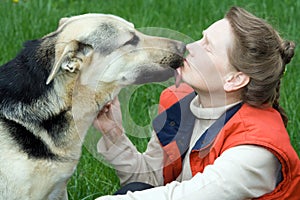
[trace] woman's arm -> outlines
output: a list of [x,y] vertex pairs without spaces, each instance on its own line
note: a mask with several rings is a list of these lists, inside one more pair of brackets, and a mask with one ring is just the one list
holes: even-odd
[[243,145],[226,150],[213,164],[206,167],[203,173],[198,173],[190,180],[181,182],[181,183],[174,181],[167,185],[139,192],[130,192],[125,195],[99,197],[97,200],[150,200],[154,199],[165,200],[196,200],[203,199],[208,200],[223,199],[238,200],[255,198],[270,192],[275,188],[277,175],[280,168],[277,158],[270,152],[262,147],[250,145]]
[[162,167],[163,163],[163,151],[154,132],[151,139],[148,144],[147,150],[143,153],[138,152],[136,148],[124,133],[124,130],[122,126],[122,121],[120,105],[117,98],[113,102],[104,107],[97,117],[94,122],[94,126],[102,133],[103,137],[99,141],[97,147],[99,153],[102,154],[107,161],[114,166],[120,179],[121,185],[128,184],[126,183],[137,181],[148,183],[155,186],[162,185],[163,183]]

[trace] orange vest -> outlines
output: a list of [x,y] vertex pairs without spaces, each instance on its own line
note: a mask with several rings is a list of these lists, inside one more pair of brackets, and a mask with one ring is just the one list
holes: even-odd
[[[300,161],[298,156],[290,142],[288,134],[285,128],[280,115],[276,110],[270,107],[265,109],[260,109],[252,107],[246,104],[231,109],[226,113],[208,130],[209,134],[199,139],[192,151],[190,155],[190,160],[192,175],[203,172],[205,166],[213,164],[216,159],[226,150],[234,146],[250,144],[251,145],[258,145],[267,149],[277,157],[281,164],[281,176],[277,185],[273,191],[256,199],[277,199],[300,200]],[[190,138],[192,133],[195,119],[189,108],[190,101],[195,97],[194,93],[190,94],[183,98],[182,95],[178,97],[168,89],[162,93],[161,99],[162,107],[167,110],[160,109],[161,113],[153,122],[153,127],[164,150],[164,176],[165,184],[176,179],[181,172],[182,168],[182,162],[186,152],[189,147]],[[172,97],[179,101],[174,103]],[[169,98],[164,98],[165,94]]]

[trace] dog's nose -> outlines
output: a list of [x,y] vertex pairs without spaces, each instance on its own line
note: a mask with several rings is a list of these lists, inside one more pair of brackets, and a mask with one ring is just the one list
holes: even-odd
[[175,45],[177,53],[174,56],[169,66],[174,69],[175,69],[183,65],[184,53],[185,55],[186,49],[186,44],[182,42],[177,41]]

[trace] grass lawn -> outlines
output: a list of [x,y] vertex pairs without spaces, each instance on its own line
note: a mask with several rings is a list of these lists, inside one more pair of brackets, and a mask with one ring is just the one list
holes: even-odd
[[[13,58],[21,48],[24,41],[38,38],[56,29],[58,21],[62,17],[94,12],[99,13],[108,13],[118,15],[134,23],[137,28],[150,27],[158,27],[176,31],[178,35],[182,35],[190,41],[200,39],[202,30],[215,21],[222,18],[231,5],[239,5],[267,20],[278,30],[282,36],[299,44],[300,16],[300,0],[294,0],[238,0],[184,0],[100,0],[79,1],[73,0],[0,0],[0,44],[2,48],[0,58],[1,65]],[[83,148],[83,154],[77,169],[68,185],[69,199],[74,200],[84,199],[88,200],[106,194],[111,194],[119,188],[119,182],[114,170],[101,160],[100,156],[95,153],[95,146],[100,135],[91,127]],[[159,94],[166,86],[174,82],[174,79],[162,84],[150,84],[138,87],[134,87],[121,91],[120,98],[124,115],[124,125],[129,136],[140,151],[144,151],[146,146],[151,128],[151,119],[155,115]],[[300,81],[299,77],[300,71],[300,48],[296,48],[296,55],[293,60],[288,66],[287,72],[282,81],[281,104],[286,110],[290,119],[288,129],[294,147],[300,155],[300,122],[299,118],[300,106],[298,102],[300,98]]]

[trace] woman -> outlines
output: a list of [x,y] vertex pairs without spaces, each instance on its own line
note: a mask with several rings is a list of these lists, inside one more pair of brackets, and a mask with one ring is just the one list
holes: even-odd
[[[201,199],[299,199],[300,183],[300,160],[291,145],[285,128],[287,124],[287,117],[279,104],[279,98],[280,80],[288,64],[293,56],[295,46],[293,42],[284,41],[270,25],[241,8],[232,7],[224,18],[214,23],[203,32],[203,39],[187,45],[188,54],[182,67],[177,70],[176,84],[182,80],[192,87],[195,91],[174,103],[175,92],[170,88],[162,93],[160,104],[166,109],[153,121],[154,132],[145,153],[139,153],[123,132],[121,114],[117,99],[100,113],[93,125],[102,132],[103,136],[98,145],[98,150],[116,169],[122,185],[130,184],[124,187],[126,195],[106,196],[98,199],[168,199],[172,200],[177,199],[184,200]],[[127,192],[127,188],[137,192]]]

